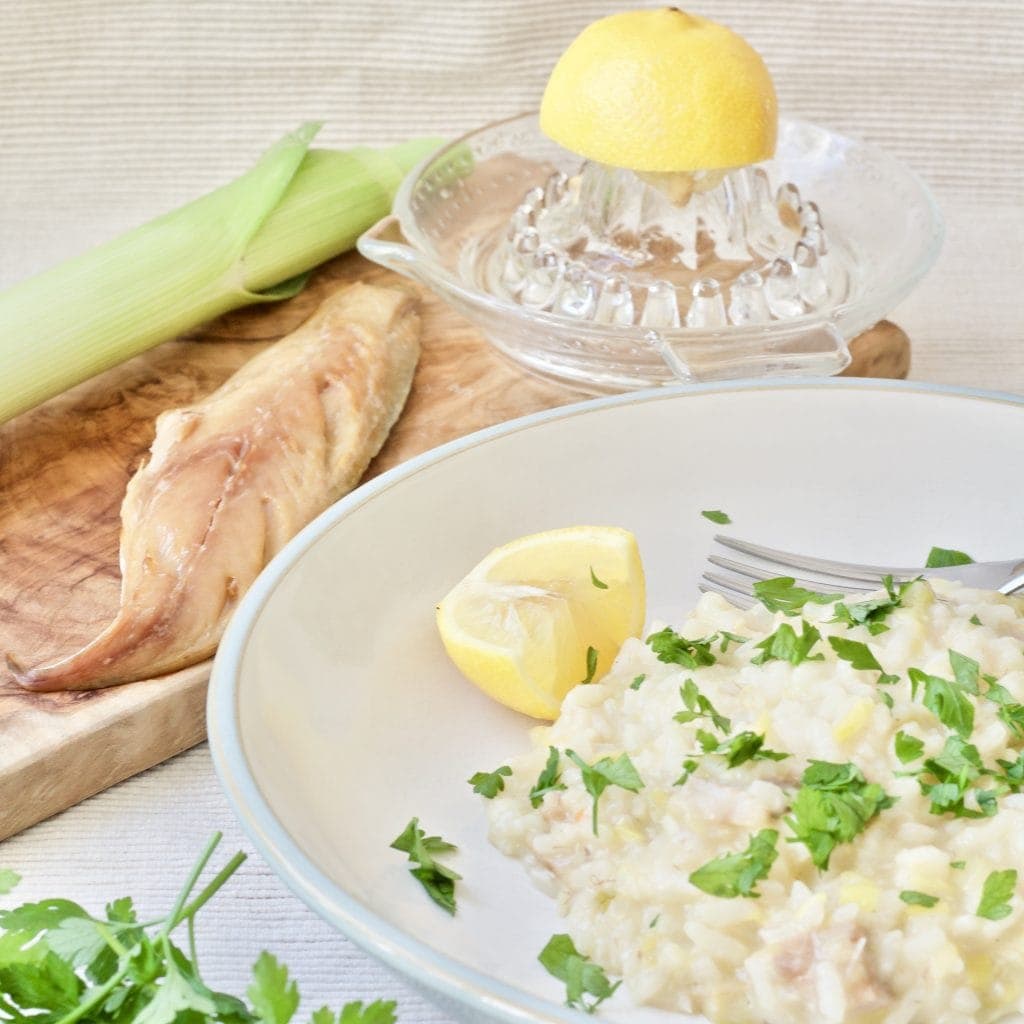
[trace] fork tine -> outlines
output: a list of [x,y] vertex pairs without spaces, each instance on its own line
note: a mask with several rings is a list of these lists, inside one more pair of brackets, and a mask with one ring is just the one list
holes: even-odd
[[913,578],[920,574],[921,568],[897,568],[848,563],[812,557],[765,547],[724,535],[716,535],[713,540],[724,547],[778,566],[782,571],[779,575],[790,575],[789,570],[798,569],[830,575],[849,580],[858,580],[878,584],[888,574],[898,581]]
[[726,598],[735,606],[744,609],[748,609],[754,606],[757,602],[753,598],[721,589],[715,585],[705,582],[701,582],[698,586],[699,591],[704,594],[711,593],[715,593]]
[[[877,588],[853,584],[849,577],[823,574],[817,574],[812,578],[795,579],[796,585],[815,591],[832,593],[839,592],[845,593],[864,592]],[[713,554],[708,554],[708,562],[717,567],[756,581],[761,581],[782,575],[777,564],[767,566],[742,563]],[[793,571],[787,571],[784,575],[791,576]],[[869,581],[860,580],[855,582],[862,584]]]
[[[754,598],[754,584],[758,581],[749,577],[737,576],[729,576],[708,571],[702,575],[702,580],[712,585],[725,595],[738,594],[748,597]],[[829,593],[833,592],[822,588],[820,584],[810,580],[794,579],[795,585],[820,593]],[[848,594],[859,594],[868,592],[868,588],[860,587],[847,587],[844,592]]]

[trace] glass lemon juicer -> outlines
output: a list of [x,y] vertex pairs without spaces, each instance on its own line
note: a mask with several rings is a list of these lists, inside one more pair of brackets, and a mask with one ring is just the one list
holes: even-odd
[[804,121],[781,119],[773,158],[749,166],[679,175],[640,174],[582,158],[546,137],[534,112],[484,126],[447,145],[411,172],[397,194],[393,213],[360,238],[359,249],[368,258],[426,284],[477,325],[499,352],[534,372],[596,394],[672,382],[840,373],[850,362],[849,342],[883,318],[907,295],[936,259],[944,233],[939,212],[926,186],[904,164],[876,148]]

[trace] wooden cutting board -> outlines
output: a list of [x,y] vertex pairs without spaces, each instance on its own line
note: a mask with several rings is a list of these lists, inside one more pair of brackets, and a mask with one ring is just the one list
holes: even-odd
[[[215,389],[248,359],[300,324],[332,288],[355,278],[385,284],[399,279],[351,253],[321,268],[302,295],[275,307],[262,306],[228,315],[185,338],[169,342],[0,427],[0,655],[11,651],[24,665],[72,652],[99,632],[116,613],[120,581],[118,565],[119,510],[125,486],[152,441],[155,417],[166,409],[191,402]],[[205,737],[205,696],[210,662],[163,677],[99,691],[37,695],[23,691],[0,667],[0,840],[199,742]],[[496,354],[467,322],[430,293],[423,293],[423,355],[405,411],[367,474],[367,479],[427,449],[486,426],[588,397],[573,389],[529,376]],[[885,321],[853,343],[854,361],[847,374],[904,378],[909,367],[909,345],[902,330]]]

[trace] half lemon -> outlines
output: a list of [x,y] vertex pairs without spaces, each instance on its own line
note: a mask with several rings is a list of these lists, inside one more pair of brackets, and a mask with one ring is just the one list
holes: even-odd
[[462,673],[488,695],[508,707],[539,719],[556,718],[564,696],[573,686],[599,678],[609,669],[624,640],[641,632],[645,616],[645,580],[636,537],[625,529],[602,526],[574,526],[525,536],[491,551],[437,606],[437,624],[445,650]]

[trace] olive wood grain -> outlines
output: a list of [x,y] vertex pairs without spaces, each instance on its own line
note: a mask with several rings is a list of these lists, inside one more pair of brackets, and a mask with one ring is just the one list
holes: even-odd
[[[98,633],[117,611],[120,579],[118,564],[119,508],[127,481],[152,442],[155,418],[163,410],[191,402],[215,389],[249,358],[303,322],[329,290],[350,279],[397,282],[396,276],[351,254],[322,267],[302,294],[276,307],[262,306],[229,314],[193,334],[165,344],[0,427],[0,655],[11,651],[25,664],[71,652]],[[0,840],[201,741],[205,737],[204,706],[209,662],[167,676],[104,690],[57,694],[23,692],[6,674],[0,680]],[[469,324],[433,295],[423,294],[423,355],[406,408],[366,479],[445,441],[527,413],[576,401],[587,397],[572,388],[529,376],[499,356]],[[855,341],[849,374],[903,377],[909,366],[909,345],[902,331],[885,321]]]

